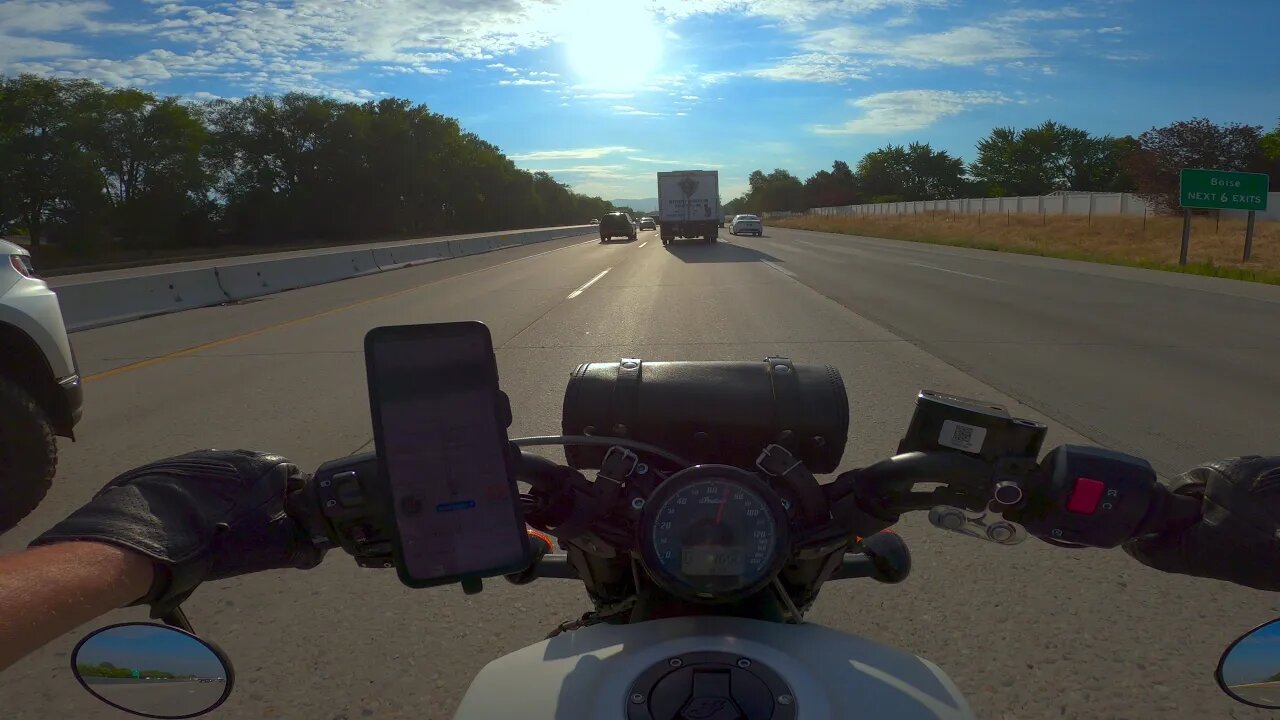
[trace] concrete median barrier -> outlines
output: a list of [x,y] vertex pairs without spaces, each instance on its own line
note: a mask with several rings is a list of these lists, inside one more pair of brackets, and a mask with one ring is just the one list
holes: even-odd
[[327,283],[381,271],[371,250],[360,250],[331,253],[261,262],[248,262],[217,267],[220,284],[227,296],[234,300],[240,300],[278,292]]
[[230,300],[220,286],[214,268],[208,268],[136,277],[55,286],[68,331],[77,331],[140,319],[149,316],[220,304]]
[[266,260],[254,260],[252,256],[215,261],[207,267],[166,272],[163,266],[139,269],[139,274],[122,278],[76,281],[75,276],[63,276],[55,287],[59,296],[68,330],[77,331],[168,313],[251,298],[426,263],[558,239],[594,234],[594,227],[566,227],[502,233],[445,240],[427,240],[355,250],[325,250]]
[[375,248],[373,251],[374,261],[381,270],[397,269],[414,265],[446,259],[452,257],[448,241],[408,243],[401,245]]

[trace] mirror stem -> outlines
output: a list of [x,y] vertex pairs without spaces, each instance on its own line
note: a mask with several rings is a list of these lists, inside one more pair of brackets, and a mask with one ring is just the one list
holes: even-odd
[[194,634],[195,632],[181,607],[176,607],[171,611],[162,616],[160,619],[164,624],[181,629],[187,632]]

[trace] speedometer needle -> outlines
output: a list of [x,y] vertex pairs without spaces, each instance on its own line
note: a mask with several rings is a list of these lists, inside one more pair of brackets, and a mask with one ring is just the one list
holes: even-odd
[[720,501],[715,519],[715,525],[720,526],[722,518],[729,495],[729,491],[728,487],[725,487],[722,492],[722,496]]

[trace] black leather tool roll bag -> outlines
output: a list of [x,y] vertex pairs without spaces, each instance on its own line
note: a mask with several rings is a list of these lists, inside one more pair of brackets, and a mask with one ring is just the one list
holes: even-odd
[[[787,358],[769,358],[762,362],[646,362],[633,358],[618,362],[581,364],[572,374],[565,392],[562,414],[563,434],[622,437],[654,444],[697,463],[727,464],[752,469],[762,449],[773,442],[790,450],[814,473],[831,473],[838,467],[845,447],[849,423],[849,406],[840,372],[831,365],[794,364]],[[565,448],[569,465],[581,469],[599,468],[607,447],[572,445]]]

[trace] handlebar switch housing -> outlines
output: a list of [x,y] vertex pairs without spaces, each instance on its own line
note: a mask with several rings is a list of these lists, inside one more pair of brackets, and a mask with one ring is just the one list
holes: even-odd
[[377,509],[384,506],[375,495],[377,484],[370,482],[379,472],[375,453],[364,453],[324,463],[315,473],[311,484],[316,496],[315,501],[323,517],[331,539],[352,555],[361,567],[388,568],[393,566],[391,538],[391,528],[387,521],[390,515]]
[[1027,482],[1025,505],[1005,516],[1019,523],[1031,534],[1053,543],[1112,549],[1134,536],[1153,506],[1158,486],[1156,474],[1148,462],[1140,458],[1100,448],[1065,445],[1053,450],[1042,460],[1039,473]]

